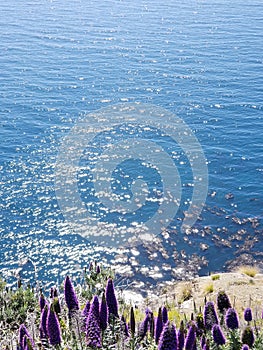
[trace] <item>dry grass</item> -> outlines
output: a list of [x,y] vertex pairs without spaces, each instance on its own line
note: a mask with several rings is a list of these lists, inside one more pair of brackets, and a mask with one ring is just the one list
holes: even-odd
[[192,295],[193,297],[193,292],[191,283],[188,283],[182,287],[180,295],[181,296],[180,301],[181,302],[187,301],[187,300],[191,299]]
[[210,284],[205,285],[204,290],[205,294],[208,294],[213,293],[214,289],[214,287],[213,283],[208,283]]
[[[252,278],[246,274],[237,273],[231,272],[233,273],[220,273],[220,278],[216,277],[214,280],[209,276],[200,277],[188,282],[184,281],[176,281],[173,283],[165,285],[165,294],[151,295],[151,305],[146,305],[156,309],[156,305],[161,306],[168,303],[172,303],[180,308],[180,312],[189,315],[193,312],[193,299],[198,309],[204,305],[204,297],[206,294],[207,300],[216,302],[217,293],[223,290],[226,292],[230,299],[231,303],[235,306],[236,310],[242,314],[244,308],[249,306],[254,309],[260,310],[262,307],[263,283],[263,274],[259,273]],[[206,287],[213,283],[213,292],[207,293],[212,287]]]
[[238,270],[238,272],[246,275],[253,278],[254,276],[255,278],[255,275],[259,273],[259,269],[258,268],[254,266],[244,265],[245,266],[241,266]]

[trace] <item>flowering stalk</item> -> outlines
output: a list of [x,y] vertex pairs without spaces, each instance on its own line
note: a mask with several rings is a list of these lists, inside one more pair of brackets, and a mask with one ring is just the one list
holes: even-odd
[[43,293],[41,293],[39,298],[39,302],[40,310],[42,311],[46,304],[46,301],[44,296]]
[[29,340],[33,348],[34,346],[34,342],[27,329],[25,325],[23,323],[19,328],[19,345],[22,350],[24,349],[24,346],[26,342],[27,344],[27,339]]
[[114,285],[112,279],[110,279],[112,278],[108,279],[105,293],[108,310],[108,322],[109,322],[111,317],[118,318],[118,305],[117,300],[115,294]]
[[89,313],[90,307],[90,301],[87,301],[83,310],[82,311],[81,315],[87,318]]
[[237,314],[234,308],[231,308],[227,310],[226,317],[225,319],[227,327],[232,330],[240,328],[239,327],[239,323]]
[[99,317],[100,315],[100,327],[103,333],[105,331],[107,327],[108,313],[107,305],[105,295],[103,292],[102,300],[100,306]]
[[251,327],[247,326],[244,330],[242,334],[241,340],[242,338],[242,343],[248,345],[250,347],[252,347],[254,345],[255,339],[254,335],[253,330]]
[[33,344],[32,342],[32,338],[29,338],[26,334],[23,339],[23,350],[34,350]]
[[135,326],[136,328],[135,320],[134,309],[135,308],[131,307],[130,312],[130,317],[129,324],[130,332],[131,336],[129,340],[129,345],[131,350],[135,350],[137,340],[135,336]]
[[57,315],[56,314],[53,308],[53,305],[51,305],[48,311],[46,324],[47,326],[47,332],[49,340],[50,345],[55,346],[60,345],[62,340],[61,339],[61,333],[60,326]]
[[245,320],[248,324],[249,326],[249,324],[252,320],[252,312],[251,308],[246,308],[244,312],[244,318]]
[[148,329],[150,325],[150,315],[147,313],[143,321],[140,325],[139,332],[140,342],[145,337],[148,331]]
[[45,305],[44,309],[42,310],[40,322],[40,336],[42,340],[42,338],[46,338],[48,337],[47,328],[47,321],[48,309],[48,305]]
[[214,342],[219,348],[220,345],[224,345],[226,342],[226,340],[222,331],[219,325],[215,324],[212,329],[212,334]]
[[152,311],[149,315],[150,319],[150,328],[149,326],[150,330],[150,336],[153,340],[154,339],[155,333],[155,321],[154,316]]
[[203,334],[200,341],[200,346],[202,350],[203,348],[206,343],[206,338]]
[[60,316],[61,310],[61,308],[60,301],[58,297],[54,297],[53,300],[53,304],[52,302],[54,311],[57,315],[59,319]]
[[185,334],[184,323],[185,322],[181,321],[180,326],[178,333],[178,350],[183,350],[184,346],[185,338]]
[[165,325],[161,334],[159,341],[158,350],[177,350],[177,338],[175,326],[170,322],[168,321]]
[[155,341],[157,345],[163,328],[162,311],[161,306],[158,311],[158,315],[156,320],[155,333]]
[[227,294],[223,291],[220,291],[217,296],[217,307],[220,313],[223,314],[230,308],[231,308],[231,304]]
[[166,323],[168,320],[168,312],[166,307],[164,306],[162,309],[162,318],[163,324],[167,324]]
[[196,327],[193,323],[193,325],[191,325],[188,331],[188,333],[185,342],[185,350],[193,350],[194,346],[196,343]]
[[69,316],[71,316],[73,311],[79,310],[79,305],[78,301],[74,288],[70,279],[68,275],[65,280],[64,287],[64,291],[65,299],[69,312]]
[[130,314],[130,328],[132,337],[134,337],[135,331],[135,320],[134,311],[133,307],[131,307]]
[[121,329],[123,334],[125,338],[128,338],[129,337],[129,333],[128,328],[125,317],[123,316],[125,315],[122,315],[121,320]]
[[216,311],[213,302],[207,302],[205,306],[204,313],[204,324],[206,329],[208,330],[212,330],[213,325],[219,323]]
[[243,345],[242,350],[250,350],[248,346],[249,345]]
[[99,305],[99,301],[97,296],[94,296],[90,309],[86,325],[86,342],[88,347],[100,348],[102,347],[101,338],[100,326]]

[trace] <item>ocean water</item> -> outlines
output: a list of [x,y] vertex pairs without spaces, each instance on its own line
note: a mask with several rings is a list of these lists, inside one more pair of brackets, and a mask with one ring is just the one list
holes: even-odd
[[[0,244],[0,268],[4,277],[13,283],[19,275],[52,284],[61,281],[68,272],[80,276],[83,269],[93,259],[114,266],[120,274],[120,283],[132,285],[132,281],[139,281],[142,290],[147,282],[155,284],[162,281],[231,268],[238,262],[260,264],[262,259],[263,157],[262,93],[263,79],[262,63],[263,5],[260,0],[207,1],[111,0],[93,1],[75,0],[33,1],[11,0],[0,4]],[[185,122],[198,140],[206,157],[209,177],[208,192],[204,208],[192,231],[183,234],[178,227],[191,200],[191,168],[182,150],[177,150],[183,165],[179,169],[183,191],[183,201],[172,223],[157,241],[130,247],[105,247],[69,230],[56,196],[55,187],[55,166],[63,139],[87,114],[120,103],[135,103],[152,104],[165,109]],[[126,164],[130,174],[146,171],[138,162],[134,165]],[[83,181],[80,186],[83,192],[89,184]],[[87,149],[84,159],[90,158]]]

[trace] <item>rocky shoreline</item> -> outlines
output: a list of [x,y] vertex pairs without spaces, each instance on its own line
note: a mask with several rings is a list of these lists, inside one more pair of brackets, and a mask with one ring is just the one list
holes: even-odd
[[[195,305],[196,308],[203,307],[205,298],[208,301],[216,301],[218,292],[225,291],[228,295],[231,301],[232,305],[236,308],[239,313],[242,313],[246,307],[250,307],[260,319],[263,306],[263,274],[259,273],[252,277],[251,277],[244,273],[236,272],[230,272],[228,273],[219,273],[209,276],[197,277],[187,281],[180,281],[168,282],[157,290],[155,291],[149,291],[147,298],[136,297],[136,294],[130,295],[130,302],[136,302],[140,305],[149,306],[152,310],[156,310],[161,306],[165,305],[177,308],[179,312],[188,316],[193,312]],[[129,300],[129,293],[126,294],[126,299]]]

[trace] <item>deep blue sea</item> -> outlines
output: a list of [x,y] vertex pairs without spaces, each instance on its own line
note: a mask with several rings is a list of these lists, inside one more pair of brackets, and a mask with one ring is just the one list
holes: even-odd
[[[9,0],[0,3],[0,247],[0,269],[11,284],[20,274],[22,278],[35,277],[44,282],[54,283],[61,282],[66,273],[81,275],[81,271],[93,258],[104,264],[112,264],[129,285],[133,281],[148,282],[154,283],[171,279],[232,268],[237,263],[261,263],[263,254],[262,224],[263,210],[263,66],[262,44],[263,34],[263,4],[261,0],[172,0],[104,0],[100,1],[90,0]],[[184,199],[173,222],[156,242],[127,247],[116,246],[108,247],[93,242],[69,230],[57,200],[55,189],[55,166],[63,139],[85,115],[119,103],[139,103],[155,105],[177,116],[186,123],[200,143],[207,161],[209,179],[206,203],[200,216],[191,232],[183,233],[177,228],[190,201],[191,190],[190,165],[185,161],[183,151],[177,150],[182,160],[179,170]],[[137,161],[136,166],[127,164],[130,174],[145,170]],[[89,149],[84,156],[89,159]],[[84,192],[86,184],[81,185]]]

